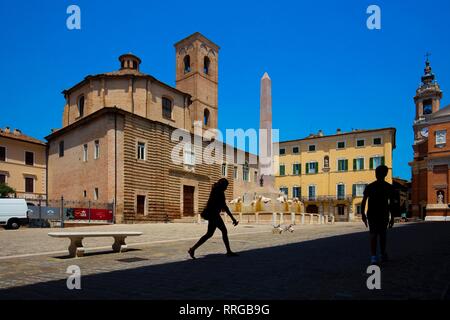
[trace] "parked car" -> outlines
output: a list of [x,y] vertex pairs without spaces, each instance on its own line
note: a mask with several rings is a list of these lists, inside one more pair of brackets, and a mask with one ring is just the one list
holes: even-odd
[[19,229],[21,225],[28,224],[29,219],[28,218],[28,209],[26,201],[23,199],[0,199],[0,225],[4,226],[7,229]]

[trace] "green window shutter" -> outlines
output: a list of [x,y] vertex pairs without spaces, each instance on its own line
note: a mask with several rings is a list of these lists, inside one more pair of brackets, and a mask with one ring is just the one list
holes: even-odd
[[299,175],[301,175],[301,164],[299,164]]
[[374,161],[373,160],[375,159],[371,158],[370,159],[370,170],[373,170],[373,163]]
[[364,170],[365,169],[364,165],[365,167],[365,163],[364,159],[360,159],[362,160],[361,163],[361,170]]
[[353,184],[352,189],[352,194],[355,198],[356,194],[356,186],[357,185]]
[[348,171],[348,161],[346,158],[345,163],[345,171]]
[[385,157],[383,157],[385,156],[381,157],[381,165],[385,165]]
[[354,159],[353,160],[353,170],[356,171],[356,161],[358,160]]
[[316,161],[315,166],[315,170],[316,172],[314,173],[318,173],[319,171],[318,161],[317,163]]
[[309,174],[309,163],[307,163],[306,166],[306,174]]

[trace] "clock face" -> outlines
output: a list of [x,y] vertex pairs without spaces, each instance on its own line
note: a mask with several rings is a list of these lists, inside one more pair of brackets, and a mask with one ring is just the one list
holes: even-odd
[[424,138],[428,137],[428,128],[424,127],[426,128],[421,129],[420,133],[422,137],[426,137]]

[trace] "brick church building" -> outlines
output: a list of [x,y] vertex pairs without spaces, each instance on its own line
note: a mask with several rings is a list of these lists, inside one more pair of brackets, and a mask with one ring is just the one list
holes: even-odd
[[412,215],[426,220],[435,221],[444,221],[448,219],[450,198],[449,199],[450,183],[450,144],[447,143],[450,130],[450,104],[442,109],[440,105],[443,94],[432,70],[429,60],[427,58],[425,72],[420,86],[417,90],[414,99],[416,107],[416,113],[413,127],[414,133],[414,142],[413,146],[414,154],[414,159],[410,164],[412,171]]
[[[218,63],[219,47],[200,33],[195,33],[175,44],[176,62],[176,87],[171,86],[141,71],[141,59],[131,53],[119,56],[120,70],[94,75],[88,75],[80,82],[63,92],[66,101],[62,119],[62,127],[46,137],[48,141],[48,199],[59,199],[62,195],[67,200],[82,201],[91,200],[106,203],[114,202],[116,206],[115,222],[120,223],[163,221],[196,216],[206,204],[212,184],[222,177],[228,178],[230,185],[227,191],[227,200],[256,184],[258,173],[256,164],[242,163],[238,164],[233,161],[239,157],[249,158],[249,154],[243,151],[221,144],[224,156],[222,163],[209,164],[198,161],[202,153],[201,145],[190,144],[181,151],[182,164],[172,161],[172,151],[179,141],[173,141],[172,134],[176,129],[183,129],[194,140],[194,123],[201,123],[203,129],[218,129]],[[204,147],[212,141],[203,141]]]

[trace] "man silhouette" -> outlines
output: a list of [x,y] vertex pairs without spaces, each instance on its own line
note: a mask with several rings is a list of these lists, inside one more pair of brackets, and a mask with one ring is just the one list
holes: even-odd
[[[386,236],[388,225],[391,229],[394,224],[394,217],[396,201],[394,189],[392,185],[385,181],[389,169],[384,164],[376,168],[376,181],[368,185],[365,189],[362,204],[362,219],[367,228],[369,226],[370,237],[371,264],[379,264],[379,260],[383,261],[387,261],[388,257],[386,251]],[[381,259],[378,259],[377,254],[377,243],[378,237],[380,242],[380,255]],[[365,211],[367,200],[369,205],[366,217]],[[389,212],[391,216],[389,219]]]
[[234,226],[238,226],[238,221],[234,218],[225,201],[225,191],[227,188],[229,183],[227,179],[223,178],[213,185],[206,207],[202,213],[202,218],[209,220],[207,233],[199,239],[199,241],[191,248],[188,251],[191,258],[195,259],[195,250],[210,238],[212,237],[217,227],[221,230],[224,243],[229,257],[237,256],[237,254],[231,251],[229,241],[227,234],[227,229],[220,215],[223,210],[231,217]]

